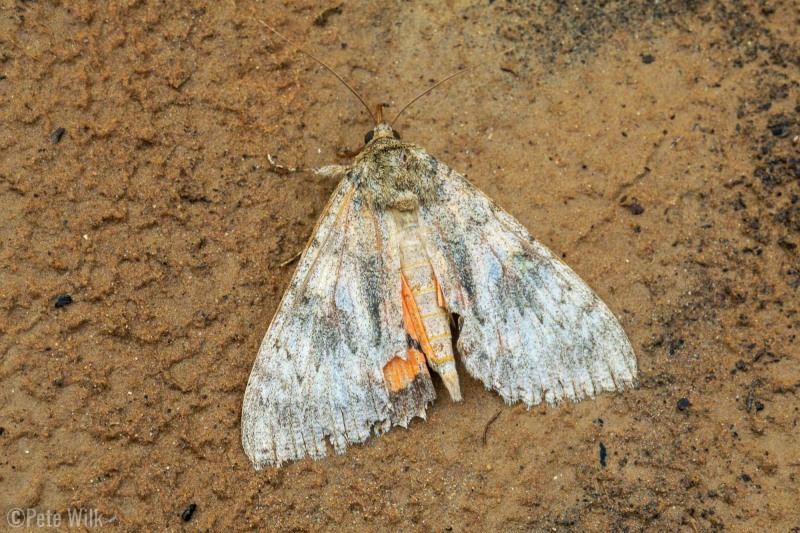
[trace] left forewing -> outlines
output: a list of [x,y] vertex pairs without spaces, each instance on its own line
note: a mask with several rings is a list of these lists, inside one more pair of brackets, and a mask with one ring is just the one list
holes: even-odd
[[349,444],[363,442],[374,429],[387,429],[389,423],[403,423],[392,412],[382,369],[394,355],[405,352],[406,344],[399,293],[399,259],[394,247],[384,241],[391,237],[385,221],[365,200],[351,180],[344,179],[335,193],[298,265],[296,272],[262,343],[247,386],[242,413],[242,437],[245,450],[255,466],[277,465],[309,456],[316,459],[326,455],[326,438],[339,453]]
[[530,235],[524,227],[456,173],[440,164],[434,179],[439,198],[420,207],[421,231],[450,312],[460,315],[461,321],[457,348],[469,372],[502,395],[507,402],[525,401],[529,406],[544,401],[553,404],[565,399],[574,401],[607,390],[618,390],[636,382],[636,362],[630,343],[616,318],[583,280]]

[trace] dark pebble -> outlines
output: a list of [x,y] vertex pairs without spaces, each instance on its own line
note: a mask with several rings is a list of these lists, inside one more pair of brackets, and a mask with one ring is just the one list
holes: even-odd
[[605,468],[606,466],[607,451],[606,448],[603,443],[599,443],[599,452],[600,464],[602,468]]
[[326,9],[316,17],[313,23],[317,26],[322,27],[327,25],[331,16],[338,15],[342,13],[342,4],[334,7]]
[[669,355],[675,355],[684,346],[685,342],[683,339],[679,338],[680,339],[670,339],[667,343],[667,350]]
[[63,127],[58,127],[52,134],[50,139],[53,144],[58,144],[61,140],[66,131]]
[[780,126],[772,127],[771,131],[773,135],[780,138],[784,138],[788,136],[789,134],[789,130],[783,125],[778,125]]
[[746,369],[746,363],[742,360],[738,360],[735,365],[737,370],[742,370],[742,371]]
[[197,507],[197,504],[193,503],[192,502],[181,514],[181,519],[185,522],[187,522],[191,520],[195,511]]
[[644,211],[644,207],[636,200],[632,200],[632,201],[627,207],[632,214],[635,215],[641,215]]
[[796,112],[800,113],[800,105],[799,105],[794,108],[795,112]]
[[650,64],[654,62],[655,61],[655,57],[651,54],[642,54],[641,57],[643,63],[646,64]]
[[70,295],[59,295],[55,303],[55,308],[62,308],[73,303],[73,300]]
[[602,418],[597,418],[592,422],[600,426],[601,428],[604,427],[604,422]]
[[691,402],[686,398],[682,398],[677,402],[677,406],[679,410],[683,411],[688,410],[691,406]]
[[0,428],[0,436],[3,436],[5,433],[5,428],[1,427]]
[[746,473],[742,473],[740,477],[741,477],[742,481],[746,482],[750,482],[751,481],[751,477],[747,474]]

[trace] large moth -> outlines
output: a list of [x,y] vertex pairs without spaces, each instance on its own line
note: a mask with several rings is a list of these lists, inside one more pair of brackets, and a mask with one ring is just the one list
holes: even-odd
[[245,451],[255,467],[276,466],[308,456],[316,460],[326,455],[328,444],[337,452],[397,425],[406,427],[413,417],[426,417],[426,409],[436,396],[431,373],[439,375],[453,401],[462,399],[455,357],[459,357],[468,373],[502,396],[507,403],[556,404],[564,400],[574,401],[633,385],[638,377],[635,356],[625,332],[611,311],[569,267],[533,238],[523,226],[459,174],[412,143],[402,141],[377,107],[374,128],[366,135],[366,145],[349,166],[324,167],[317,172],[341,179],[317,224],[258,352],[245,394],[242,415],[242,440]]

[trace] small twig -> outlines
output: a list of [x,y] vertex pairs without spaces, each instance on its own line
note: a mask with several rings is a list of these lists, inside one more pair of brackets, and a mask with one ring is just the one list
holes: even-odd
[[487,444],[488,431],[490,426],[498,419],[502,411],[502,408],[496,412],[486,424],[483,431],[482,442],[484,446]]
[[278,265],[282,268],[294,262],[300,258],[303,252],[301,251],[289,259]]

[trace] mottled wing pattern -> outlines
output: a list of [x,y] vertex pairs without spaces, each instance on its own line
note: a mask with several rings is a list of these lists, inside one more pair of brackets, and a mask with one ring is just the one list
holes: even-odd
[[[326,456],[326,438],[339,453],[349,444],[363,442],[373,431],[384,431],[394,424],[406,425],[411,417],[424,413],[425,404],[433,399],[431,395],[419,394],[406,397],[392,406],[387,391],[382,368],[396,355],[406,357],[406,340],[400,294],[400,269],[396,243],[388,242],[391,238],[385,213],[371,207],[351,179],[345,177],[331,198],[262,343],[247,386],[242,413],[242,437],[244,449],[256,468],[297,460],[307,455],[315,459]],[[425,390],[433,394],[428,374]]]
[[450,312],[460,315],[461,321],[457,348],[468,371],[502,396],[508,403],[523,401],[530,406],[545,400],[552,405],[566,399],[573,401],[607,390],[618,390],[636,381],[636,362],[631,346],[618,321],[606,306],[575,273],[532,237],[524,227],[458,174],[439,163],[436,178],[437,199],[420,206],[421,227],[433,266],[443,290]]

